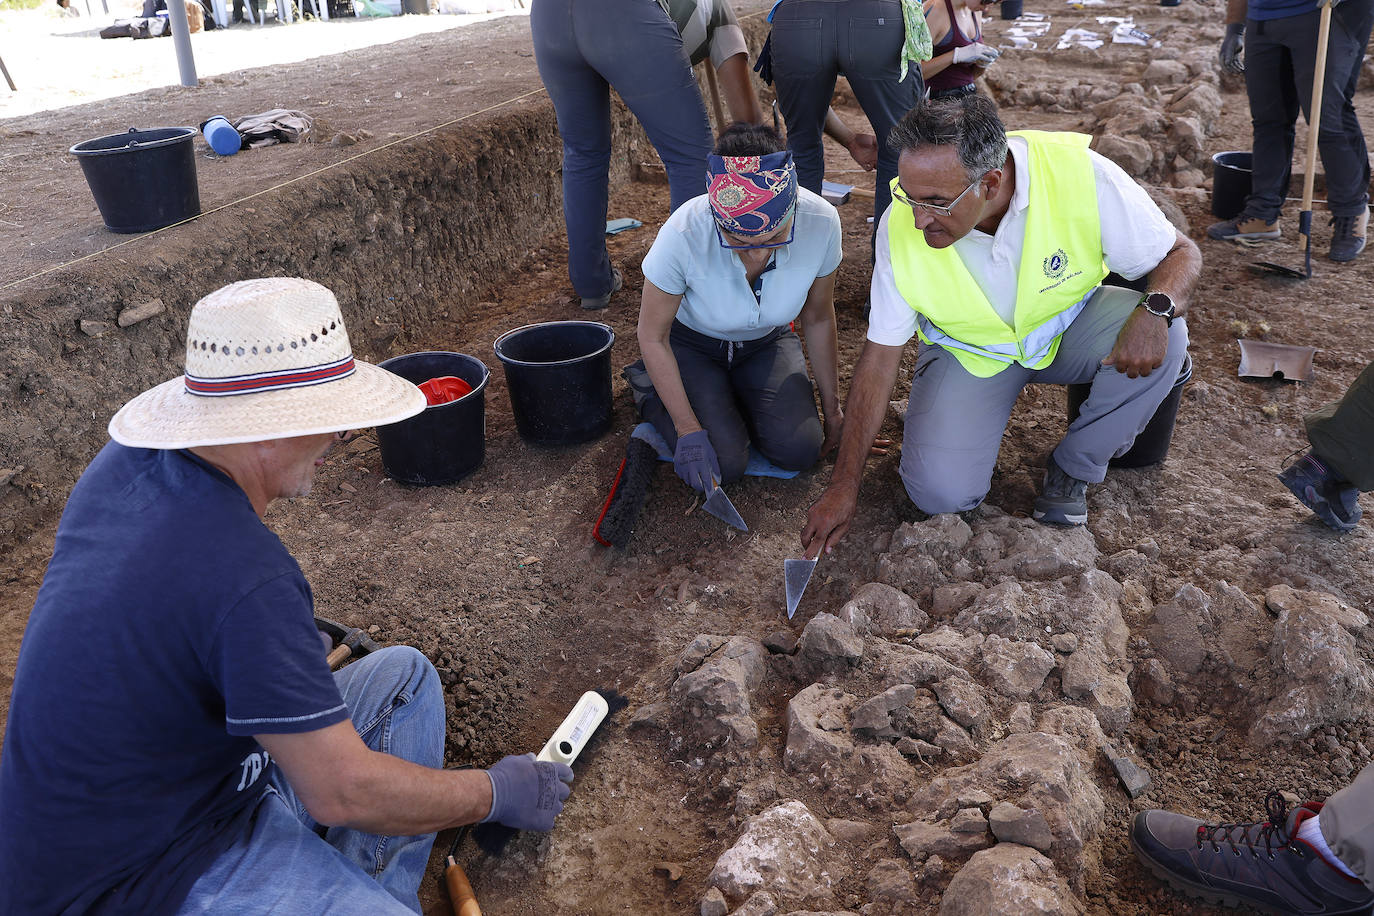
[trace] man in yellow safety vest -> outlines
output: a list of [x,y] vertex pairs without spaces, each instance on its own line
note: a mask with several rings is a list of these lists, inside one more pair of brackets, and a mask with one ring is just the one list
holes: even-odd
[[[830,485],[810,511],[802,536],[808,557],[834,547],[853,521],[865,456],[881,424],[906,342],[919,335],[899,473],[915,506],[930,514],[973,510],[987,494],[1002,435],[1017,396],[1027,383],[1092,384],[1078,416],[1052,454],[1033,516],[1044,523],[1081,526],[1087,519],[1086,485],[1103,480],[1109,460],[1127,452],[1185,369],[1188,330],[1182,318],[1202,264],[1197,247],[1171,225],[1143,189],[1116,165],[1088,149],[1087,135],[1025,131],[1007,133],[989,99],[975,95],[920,106],[904,116],[889,140],[901,150],[892,203],[879,224],[868,336],[852,380],[839,455]],[[1147,294],[1100,284],[1111,270],[1131,281],[1148,275]]]

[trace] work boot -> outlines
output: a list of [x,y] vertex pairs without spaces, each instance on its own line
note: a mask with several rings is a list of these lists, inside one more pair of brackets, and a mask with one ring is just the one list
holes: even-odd
[[1233,907],[1248,906],[1265,913],[1298,916],[1346,916],[1371,913],[1374,896],[1360,881],[1342,873],[1312,846],[1297,838],[1298,824],[1320,812],[1322,805],[1310,802],[1288,812],[1281,794],[1272,791],[1264,800],[1269,820],[1254,823],[1209,825],[1197,819],[1164,810],[1147,810],[1136,815],[1129,838],[1138,858],[1147,869],[1177,890],[1209,903]]
[[1086,523],[1088,512],[1086,497],[1087,482],[1072,477],[1062,470],[1051,455],[1049,459],[1041,493],[1034,503],[1033,518],[1037,521],[1047,524],[1066,526],[1078,526]]
[[1267,221],[1262,218],[1243,213],[1235,218],[1210,225],[1206,230],[1209,237],[1218,240],[1228,240],[1243,243],[1254,243],[1279,239],[1281,235],[1278,220]]
[[1368,206],[1359,215],[1346,217],[1338,216],[1332,217],[1333,235],[1328,256],[1330,260],[1337,262],[1347,262],[1352,260],[1362,252],[1366,244],[1367,227],[1369,216]]
[[1313,453],[1308,453],[1276,476],[1301,502],[1315,513],[1326,525],[1339,533],[1345,533],[1355,528],[1362,515],[1362,510],[1358,503],[1359,490],[1333,470],[1328,463]]
[[615,292],[621,289],[623,284],[623,274],[617,269],[613,268],[612,288],[600,297],[581,297],[581,307],[585,310],[598,310],[606,308]]

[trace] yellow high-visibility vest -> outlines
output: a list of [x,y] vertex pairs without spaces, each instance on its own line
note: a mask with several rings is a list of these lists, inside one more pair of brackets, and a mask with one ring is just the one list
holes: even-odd
[[1074,132],[1012,131],[1028,143],[1029,201],[1018,278],[1013,327],[1001,319],[952,247],[930,249],[906,208],[898,205],[889,215],[887,229],[893,275],[898,290],[917,315],[920,339],[948,349],[972,375],[990,378],[1014,362],[1038,370],[1054,360],[1062,334],[1086,305],[1088,297],[1108,273],[1104,259],[1093,165],[1088,154],[1089,136]]

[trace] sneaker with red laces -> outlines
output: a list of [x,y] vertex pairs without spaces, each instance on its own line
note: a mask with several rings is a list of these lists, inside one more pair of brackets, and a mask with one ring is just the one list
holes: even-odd
[[1211,824],[1170,811],[1150,810],[1137,814],[1129,838],[1138,858],[1146,868],[1178,891],[1209,903],[1233,907],[1249,906],[1261,912],[1281,916],[1362,916],[1374,910],[1374,895],[1363,883],[1344,874],[1310,845],[1297,838],[1298,824],[1320,812],[1320,803],[1307,803],[1289,812],[1281,795],[1273,791],[1264,799],[1268,820],[1253,823]]

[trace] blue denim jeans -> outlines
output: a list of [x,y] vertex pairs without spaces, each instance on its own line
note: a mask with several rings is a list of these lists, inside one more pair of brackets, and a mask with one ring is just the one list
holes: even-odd
[[[258,804],[247,838],[223,853],[196,882],[181,909],[181,913],[372,914],[420,912],[418,892],[435,834],[416,836],[378,836],[346,828],[324,827],[313,820],[273,763],[268,786]],[[360,735],[369,748],[433,768],[442,767],[444,742],[444,700],[438,675],[423,654],[410,647],[391,647],[362,657],[334,675]]]
[[613,275],[605,240],[611,150],[610,87],[614,88],[642,125],[664,164],[669,181],[672,209],[705,192],[706,159],[713,143],[706,113],[682,39],[671,19],[654,0],[533,0],[529,20],[539,73],[554,106],[563,143],[563,203],[569,250],[569,274],[579,297],[601,297],[613,288]]

